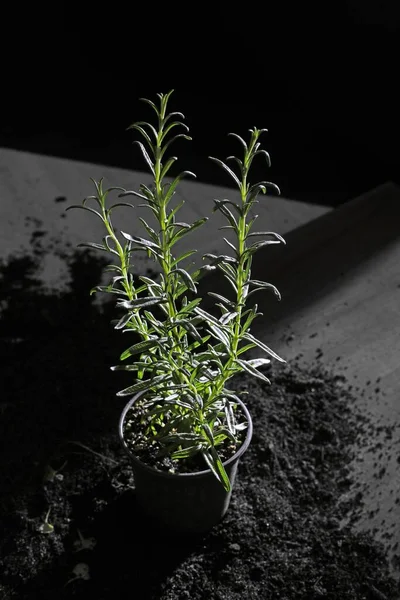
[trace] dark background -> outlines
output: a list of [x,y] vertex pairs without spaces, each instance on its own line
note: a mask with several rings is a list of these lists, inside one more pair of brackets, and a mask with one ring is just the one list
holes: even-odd
[[223,158],[241,149],[225,136],[230,130],[245,136],[249,126],[266,127],[269,131],[263,141],[272,158],[272,168],[266,172],[260,160],[253,176],[269,179],[279,184],[284,196],[301,200],[336,205],[388,179],[399,181],[400,153],[399,97],[398,93],[400,2],[349,0],[340,2],[306,3],[273,2],[152,4],[112,2],[107,4],[75,2],[26,7],[19,5],[2,12],[3,75],[0,145],[143,170],[144,166],[126,127],[135,120],[151,118],[151,112],[137,100],[141,95],[154,99],[155,93],[176,89],[169,107],[184,112],[194,140],[175,147],[180,167],[195,171],[201,181],[230,185],[224,174],[206,158],[210,154]]

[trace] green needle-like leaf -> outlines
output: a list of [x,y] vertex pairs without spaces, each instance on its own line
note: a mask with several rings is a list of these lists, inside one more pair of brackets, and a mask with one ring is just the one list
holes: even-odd
[[107,252],[108,250],[106,247],[100,244],[87,242],[88,243],[81,243],[76,246],[79,247],[87,247]]
[[229,478],[226,472],[222,462],[219,457],[214,447],[212,447],[208,450],[202,450],[202,454],[205,460],[207,465],[222,484],[226,492],[231,492],[231,486]]
[[235,182],[240,189],[241,186],[240,181],[233,171],[222,161],[219,159],[210,156],[209,158],[217,164],[221,166],[224,170],[228,172],[228,173]]
[[138,141],[133,142],[135,143],[139,146],[143,156],[151,171],[153,175],[155,175],[154,166],[154,165],[149,156],[146,150],[146,149],[142,143]]
[[171,458],[176,460],[179,459],[187,459],[192,457],[196,455],[201,450],[202,446],[201,444],[196,445],[181,449],[182,450],[177,450],[171,454]]
[[236,363],[240,365],[240,367],[246,371],[253,376],[264,381],[271,384],[270,380],[259,371],[248,361],[243,360],[239,359],[236,359]]
[[159,339],[155,339],[142,341],[131,346],[120,355],[120,360],[124,360],[129,357],[146,352],[151,349],[157,346],[166,341],[166,338],[161,338]]
[[150,389],[154,389],[158,384],[165,381],[165,375],[161,375],[148,380],[141,381],[118,392],[117,396],[121,397],[124,396],[131,395],[146,391]]
[[88,212],[94,213],[96,215],[104,222],[104,219],[102,215],[97,211],[96,210],[86,206],[80,205],[71,205],[65,209],[67,210],[65,211],[71,210],[69,209],[75,208],[87,211]]
[[267,353],[274,357],[274,358],[280,362],[281,362],[285,363],[286,361],[280,357],[267,346],[262,342],[256,338],[251,334],[247,332],[246,333],[243,337],[248,340],[254,343],[255,344]]
[[122,317],[115,326],[114,328],[118,330],[118,329],[122,329],[125,327],[132,317],[132,314],[128,313]]
[[187,288],[191,291],[195,293],[197,292],[197,289],[195,284],[192,278],[189,273],[185,270],[181,268],[176,268],[170,272],[172,273],[170,274],[179,274]]

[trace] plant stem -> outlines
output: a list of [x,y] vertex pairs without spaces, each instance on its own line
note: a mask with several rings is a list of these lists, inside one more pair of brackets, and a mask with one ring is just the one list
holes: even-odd
[[[236,271],[237,298],[236,305],[237,314],[234,320],[233,329],[233,333],[231,345],[231,352],[229,358],[225,364],[223,372],[221,374],[220,381],[212,395],[214,397],[219,395],[223,389],[226,381],[230,378],[230,371],[237,357],[237,353],[240,340],[242,312],[244,301],[244,286],[243,275],[245,272],[243,261],[243,256],[246,249],[245,236],[246,218],[245,213],[239,216],[238,230],[239,228],[238,243],[238,251],[239,259]],[[240,193],[243,206],[245,204],[247,192],[247,180],[246,175],[244,173]]]
[[258,131],[252,137],[249,147],[245,149],[242,171],[242,179],[240,187],[240,192],[242,207],[242,211],[239,216],[238,225],[238,262],[236,270],[236,285],[237,289],[236,306],[236,310],[237,314],[234,320],[230,352],[230,356],[224,366],[223,372],[221,373],[220,382],[214,389],[213,397],[218,396],[222,391],[226,381],[230,378],[230,371],[236,360],[242,333],[241,328],[242,313],[247,293],[247,290],[245,294],[245,280],[251,268],[252,256],[245,257],[246,245],[246,228],[247,212],[245,208],[249,186],[247,180],[247,176],[252,162],[254,149],[259,133]]
[[[163,133],[165,120],[166,104],[164,104],[159,116],[159,129],[157,137],[154,155],[155,159],[154,168],[155,176],[154,180],[156,197],[159,214],[158,215],[160,230],[160,245],[162,252],[162,257],[159,262],[163,272],[167,300],[168,316],[171,323],[176,320],[178,313],[174,298],[174,282],[171,276],[173,258],[170,246],[169,234],[167,229],[168,225],[168,219],[165,198],[162,187],[162,182],[161,175],[162,169],[161,156]],[[178,375],[181,382],[187,384],[190,388],[192,392],[196,393],[196,388],[182,372],[183,362],[183,352],[180,339],[180,328],[174,327],[171,331],[171,338],[178,354],[177,359],[177,363],[179,368]]]
[[[135,296],[132,290],[129,278],[129,264],[127,264],[124,248],[121,245],[115,233],[109,218],[108,212],[105,207],[105,198],[104,195],[101,199],[103,221],[108,232],[115,244],[119,257],[121,265],[121,270],[124,278],[123,283],[124,290],[127,294],[130,301],[134,299]],[[145,340],[149,340],[149,336],[139,314],[132,315],[132,320],[134,321],[135,325]]]
[[[160,261],[160,265],[162,269],[165,282],[165,291],[167,298],[168,315],[170,320],[173,321],[177,314],[176,307],[173,298],[171,276],[172,255],[169,243],[167,227],[168,225],[168,220],[166,212],[166,205],[162,189],[161,171],[162,165],[160,156],[162,147],[161,144],[165,114],[165,109],[160,113],[159,124],[159,129],[155,151],[155,163],[154,167],[155,173],[155,188],[157,203],[159,211],[159,217],[160,233],[161,237],[160,244],[162,251],[162,257]],[[172,336],[176,342],[179,342],[176,329],[172,329]]]

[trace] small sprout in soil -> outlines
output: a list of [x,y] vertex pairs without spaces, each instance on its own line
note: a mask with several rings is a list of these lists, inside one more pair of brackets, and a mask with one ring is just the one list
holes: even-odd
[[319,584],[322,578],[322,576],[320,576],[315,582],[313,585],[315,594],[318,596],[316,597],[321,597],[325,596],[326,592],[326,589],[320,586]]
[[69,580],[68,580],[64,586],[65,587],[70,583],[79,579],[88,580],[90,580],[89,567],[86,563],[79,563],[73,568],[72,572],[76,576]]
[[49,482],[53,482],[55,478],[59,480],[63,480],[63,476],[60,472],[66,465],[68,461],[65,461],[59,469],[55,470],[49,464],[45,466],[43,478],[43,483]]
[[117,465],[117,461],[116,461],[97,452],[91,449],[85,445],[79,442],[75,441],[70,441],[67,443],[77,445],[97,456],[104,459],[105,460]]
[[40,525],[38,529],[40,533],[47,534],[53,533],[54,531],[54,526],[50,523],[48,521],[49,516],[51,509],[50,507],[46,514],[44,522]]
[[74,545],[75,549],[74,552],[78,552],[84,550],[91,550],[95,547],[97,542],[95,538],[94,537],[84,538],[79,529],[77,529],[79,540],[74,541]]

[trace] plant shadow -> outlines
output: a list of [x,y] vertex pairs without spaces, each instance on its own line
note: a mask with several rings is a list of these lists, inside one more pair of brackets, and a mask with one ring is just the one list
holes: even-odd
[[125,493],[105,511],[96,524],[96,529],[98,536],[98,547],[94,557],[94,573],[96,597],[107,590],[109,599],[116,593],[124,593],[133,588],[143,598],[156,597],[163,583],[174,570],[201,543],[202,535],[179,536],[161,530],[146,516],[138,505],[134,493]]
[[[144,600],[158,597],[162,592],[163,585],[184,560],[202,544],[205,535],[176,535],[160,530],[144,513],[138,505],[134,491],[126,491],[106,506],[102,512],[88,523],[88,515],[79,515],[87,538],[92,538],[97,541],[95,547],[76,553],[72,550],[44,569],[28,582],[25,590],[29,593],[39,593],[43,600],[55,598],[62,599],[91,597],[106,600],[129,595]],[[73,569],[79,564],[87,565],[89,575],[88,579],[74,578]],[[24,588],[19,591],[24,598]]]

